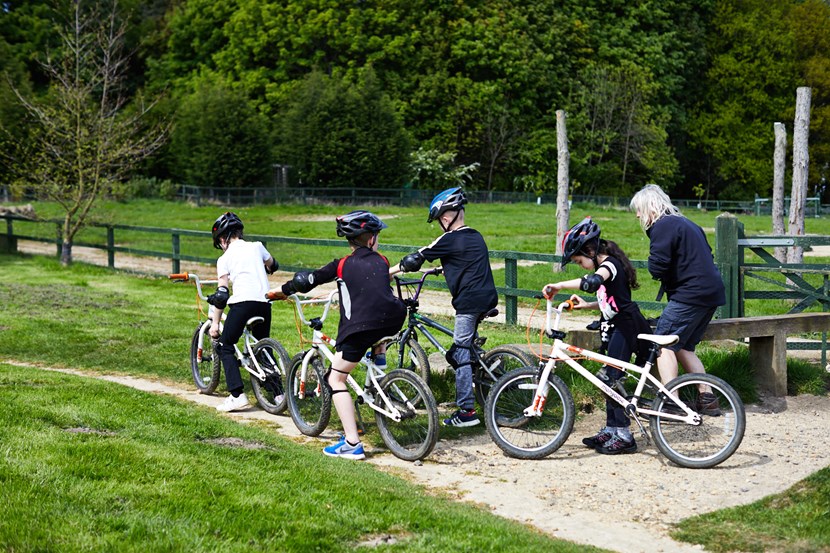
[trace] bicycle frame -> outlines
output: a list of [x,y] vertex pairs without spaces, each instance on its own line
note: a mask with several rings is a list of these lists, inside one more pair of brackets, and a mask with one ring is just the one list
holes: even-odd
[[[260,365],[253,354],[252,347],[257,341],[248,327],[263,321],[262,317],[253,317],[247,321],[243,330],[242,339],[244,340],[245,354],[241,351],[237,344],[234,344],[235,355],[240,361],[242,367],[263,382],[267,376],[265,371]],[[203,293],[202,285],[217,285],[219,280],[202,280],[198,275],[186,273],[168,275],[170,279],[176,281],[193,281],[199,297],[207,302],[207,296]],[[203,349],[204,332],[199,333],[197,358],[200,362]],[[203,329],[205,325],[210,326],[215,309],[213,305],[209,304],[208,311],[208,319],[202,325]],[[220,327],[226,318],[226,313],[222,312]]]
[[[640,334],[638,338],[653,342],[653,353],[643,367],[598,353],[587,349],[574,346],[563,341],[564,333],[558,330],[560,318],[563,310],[570,310],[571,302],[564,302],[554,309],[552,301],[547,300],[546,334],[554,340],[548,360],[541,369],[538,388],[531,406],[525,409],[524,414],[529,417],[541,416],[549,389],[548,376],[555,371],[555,364],[560,361],[565,363],[624,408],[628,416],[641,415],[658,415],[663,418],[695,425],[700,424],[702,420],[701,416],[691,409],[675,395],[670,392],[659,380],[650,374],[658,348],[675,342],[677,337]],[[629,374],[638,374],[637,382],[633,397],[630,401],[617,392],[572,358],[569,353],[615,367]],[[639,400],[647,382],[675,403],[686,415],[655,411],[649,408],[639,406]]]
[[[301,384],[298,395],[302,400],[305,396],[304,384],[307,379],[307,373],[310,362],[315,355],[322,355],[332,364],[335,359],[334,349],[336,345],[335,339],[323,333],[322,327],[336,296],[339,292],[335,289],[324,299],[315,298],[309,299],[301,299],[296,293],[287,297],[294,301],[296,311],[302,323],[312,329],[312,340],[310,348],[303,357],[300,380]],[[401,414],[382,390],[379,384],[379,379],[386,375],[372,360],[368,360],[364,357],[361,361],[367,368],[364,387],[361,387],[351,374],[347,375],[346,383],[364,403],[374,410],[398,422],[401,420]],[[324,305],[323,312],[320,317],[309,320],[305,317],[303,306],[313,304]],[[381,398],[383,405],[379,405],[369,390],[375,390]]]

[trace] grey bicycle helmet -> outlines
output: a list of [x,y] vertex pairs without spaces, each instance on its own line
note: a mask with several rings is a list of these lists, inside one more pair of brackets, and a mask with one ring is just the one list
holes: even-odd
[[226,212],[216,219],[213,225],[212,230],[213,244],[216,249],[221,249],[220,238],[225,237],[232,231],[237,230],[242,231],[244,227],[240,218],[232,212]]
[[572,256],[577,254],[584,249],[586,245],[593,243],[596,251],[600,239],[601,229],[590,217],[587,217],[573,226],[564,234],[562,241],[562,255],[561,266],[564,267],[570,260]]
[[455,187],[443,191],[434,197],[430,205],[427,223],[431,223],[434,220],[438,219],[443,213],[447,211],[463,209],[463,205],[467,204],[467,199],[463,190],[461,187]]
[[374,234],[388,227],[378,217],[370,212],[361,210],[356,210],[336,218],[336,227],[337,235],[341,237],[354,238],[364,233],[370,232]]

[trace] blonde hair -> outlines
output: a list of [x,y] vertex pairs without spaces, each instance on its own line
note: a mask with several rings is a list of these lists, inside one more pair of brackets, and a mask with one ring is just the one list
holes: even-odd
[[673,205],[668,195],[657,184],[647,184],[631,198],[629,208],[639,214],[640,225],[646,231],[653,226],[656,221],[665,216],[678,216],[683,217],[679,209]]

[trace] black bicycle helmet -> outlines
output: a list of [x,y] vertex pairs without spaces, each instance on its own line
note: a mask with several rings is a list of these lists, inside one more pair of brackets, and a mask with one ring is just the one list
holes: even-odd
[[586,245],[593,243],[595,252],[598,246],[601,232],[600,227],[589,217],[587,217],[573,226],[564,234],[562,241],[562,255],[561,266],[564,267],[570,260],[572,256],[577,254],[584,249]]
[[377,233],[388,226],[377,217],[369,211],[357,210],[336,218],[336,227],[337,235],[341,237],[354,238],[366,232]]
[[434,220],[438,219],[443,213],[447,211],[463,209],[463,205],[467,203],[466,197],[461,187],[455,187],[443,191],[434,197],[430,205],[428,218],[427,222],[430,223]]
[[232,212],[226,212],[219,217],[213,225],[212,230],[213,244],[216,249],[221,249],[220,238],[225,237],[232,231],[237,230],[242,231],[244,227],[240,218]]

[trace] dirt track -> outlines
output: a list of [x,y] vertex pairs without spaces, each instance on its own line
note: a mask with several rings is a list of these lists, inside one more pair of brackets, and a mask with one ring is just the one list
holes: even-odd
[[[829,397],[799,396],[747,406],[747,431],[741,447],[733,457],[714,469],[698,470],[681,469],[671,465],[653,447],[638,439],[641,449],[637,454],[615,457],[600,456],[582,446],[580,438],[593,433],[603,424],[603,414],[596,413],[579,422],[568,442],[555,455],[540,461],[519,461],[505,457],[484,433],[453,441],[441,440],[432,455],[422,464],[405,463],[382,451],[370,452],[370,462],[382,468],[392,468],[429,487],[456,494],[458,498],[485,505],[496,514],[526,523],[557,537],[621,552],[658,551],[701,551],[699,547],[674,542],[666,536],[671,524],[689,516],[749,502],[783,490],[828,464],[824,451],[816,447],[813,436],[824,435],[830,409]],[[222,398],[201,395],[181,387],[128,377],[104,376],[109,380],[151,392],[170,394],[207,405],[217,405]],[[253,407],[247,411],[228,415],[238,419],[255,418],[270,421],[283,434],[299,441],[315,441],[315,447],[322,447],[324,442],[302,438],[288,417],[269,415]],[[169,260],[129,262],[117,259],[118,268],[165,274],[170,269]],[[435,299],[422,305],[429,312],[448,311],[448,298],[436,292]],[[85,257],[82,247],[74,249],[75,259],[96,262]],[[185,267],[209,275],[212,267]],[[273,284],[283,282],[289,275],[272,276]],[[321,437],[324,441],[335,437],[334,428]],[[39,249],[21,243],[21,249],[34,253]],[[586,320],[577,320],[574,324],[584,326]],[[49,255],[55,251],[46,245]]]

